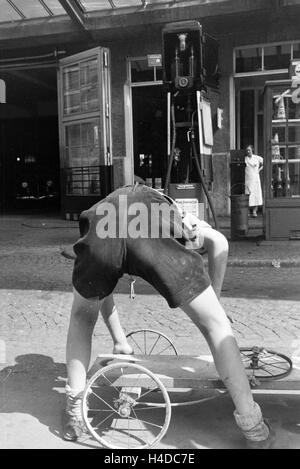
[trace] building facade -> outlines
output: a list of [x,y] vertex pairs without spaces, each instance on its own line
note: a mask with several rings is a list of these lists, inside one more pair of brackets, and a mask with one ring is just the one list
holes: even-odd
[[[162,31],[166,24],[182,21],[195,20],[201,24],[204,31],[217,39],[219,44],[218,63],[220,74],[218,90],[207,88],[212,111],[214,145],[212,151],[212,183],[209,189],[218,215],[224,216],[230,214],[230,152],[252,144],[256,152],[264,157],[264,116],[263,103],[265,81],[288,79],[290,60],[300,58],[300,0],[247,0],[165,1],[161,0],[67,1],[28,1],[26,12],[22,7],[22,1],[1,1],[0,26],[0,77],[6,84],[6,101],[0,105],[1,138],[0,143],[1,186],[0,204],[2,213],[16,207],[22,208],[39,199],[40,208],[52,204],[61,209],[64,217],[76,218],[81,210],[100,195],[99,184],[108,184],[109,177],[113,177],[112,188],[132,182],[134,174],[159,180],[164,177],[167,163],[167,99],[162,80],[162,66],[150,61],[162,55]],[[81,96],[87,107],[66,115],[66,94],[76,101],[76,86],[72,81],[77,74],[91,86],[96,79],[93,64],[98,71],[95,55],[99,47],[108,52],[110,82],[107,103],[97,94],[100,110],[92,105],[92,99]],[[75,166],[89,168],[112,163],[113,172],[98,180],[90,169],[74,178],[70,186],[69,169]],[[76,202],[68,209],[63,197],[67,193],[69,197],[80,196],[80,203],[77,208]],[[95,128],[99,111],[109,113],[109,126],[104,128],[101,118]],[[78,164],[79,153],[86,155]],[[107,132],[104,142],[102,132]],[[101,84],[106,77],[100,76]]]

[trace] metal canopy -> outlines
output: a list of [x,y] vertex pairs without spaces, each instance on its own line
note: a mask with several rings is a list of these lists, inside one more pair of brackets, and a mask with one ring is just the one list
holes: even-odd
[[145,10],[153,10],[163,6],[173,8],[177,6],[196,4],[224,3],[228,0],[159,0],[0,0],[0,23],[13,22],[52,18],[64,15],[68,15],[71,20],[79,26],[84,27],[85,21],[91,14],[99,13],[99,17],[118,13],[132,13]]
[[61,15],[68,15],[75,22],[83,23],[86,15],[91,12],[110,12],[113,10],[119,10],[125,8],[145,8],[150,4],[154,5],[168,3],[176,3],[176,0],[171,1],[165,0],[0,0],[0,23],[7,22],[12,22],[28,20],[39,18],[55,17]]
[[62,43],[71,42],[83,37],[92,43],[96,40],[110,39],[116,35],[116,31],[121,34],[127,28],[134,28],[138,29],[146,25],[159,24],[191,18],[201,18],[218,17],[221,21],[226,16],[252,13],[261,11],[268,12],[278,11],[285,6],[300,8],[300,0],[0,0],[0,40],[1,48],[26,47],[32,44],[32,39],[36,37],[40,45],[56,42]]
[[74,23],[78,25],[82,28],[86,29],[86,24],[90,18],[95,16],[100,18],[122,14],[126,14],[137,13],[145,11],[166,10],[172,11],[172,10],[184,7],[188,8],[192,7],[215,8],[222,15],[228,10],[241,11],[262,8],[266,8],[282,6],[300,5],[300,0],[256,0],[166,0],[0,0],[0,26],[4,23],[14,24],[21,21],[24,22],[37,19],[44,20],[60,17],[68,17]]

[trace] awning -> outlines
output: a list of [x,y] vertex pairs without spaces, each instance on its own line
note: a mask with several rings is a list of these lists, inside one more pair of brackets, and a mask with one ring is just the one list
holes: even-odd
[[122,31],[129,28],[136,31],[145,26],[196,18],[204,19],[218,17],[222,21],[225,16],[236,16],[238,21],[241,14],[246,18],[249,13],[255,14],[262,11],[266,14],[274,10],[279,11],[282,7],[300,8],[300,0],[141,0],[0,0],[0,45],[1,50],[30,47],[38,37],[38,45],[55,44],[61,44],[79,41],[84,38],[90,43],[114,39],[117,34],[122,35]]
[[25,0],[0,0],[0,24],[6,22],[15,22],[36,19],[51,18],[63,15],[68,15],[72,21],[83,23],[88,18],[89,14],[98,12],[101,16],[112,14],[136,12],[142,10],[153,10],[164,6],[172,8],[186,4],[188,6],[195,4],[201,5],[224,3],[230,0],[199,0],[195,1],[191,0]]

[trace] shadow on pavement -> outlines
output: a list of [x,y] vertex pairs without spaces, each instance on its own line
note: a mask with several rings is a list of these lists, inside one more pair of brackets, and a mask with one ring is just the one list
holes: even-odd
[[[16,357],[14,366],[9,366],[1,370],[0,375],[2,409],[1,414],[27,414],[35,418],[42,424],[48,427],[49,431],[56,436],[60,436],[61,430],[59,426],[60,422],[59,414],[60,415],[64,400],[64,393],[62,392],[65,386],[66,366],[62,363],[55,363],[51,357],[38,354],[29,354]],[[18,417],[15,416],[15,428],[13,429],[15,440],[15,447],[18,447],[18,439],[21,439],[24,432],[23,423],[27,429],[26,418],[21,417],[21,423],[19,427],[18,422]],[[39,436],[35,434],[35,439],[38,440]]]
[[[43,447],[66,447],[70,448],[74,445],[94,449],[98,445],[85,433],[77,443],[62,441],[61,413],[65,404],[65,395],[64,391],[66,380],[66,367],[64,363],[56,363],[51,357],[40,354],[26,354],[15,357],[16,364],[0,370],[0,416],[2,424],[0,446],[4,447],[5,443],[11,448],[30,448],[35,449]],[[55,437],[52,444],[48,431]]]

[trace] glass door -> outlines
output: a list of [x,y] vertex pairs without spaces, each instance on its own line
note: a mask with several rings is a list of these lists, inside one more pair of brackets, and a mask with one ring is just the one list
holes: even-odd
[[72,218],[77,219],[79,213],[111,191],[111,180],[109,176],[112,164],[111,131],[111,101],[110,78],[110,57],[108,49],[99,47],[61,60],[58,79],[59,83],[59,118],[61,153],[62,189],[63,194],[62,201],[63,208],[66,218]]
[[266,167],[267,172],[266,189],[266,238],[275,240],[286,239],[300,239],[300,103],[293,101],[293,90],[290,79],[276,82],[267,82],[265,93],[265,147],[267,156]]
[[299,178],[300,174],[300,103],[294,103],[292,99],[292,90],[284,86],[273,88],[272,105],[272,138],[271,142],[272,170],[270,192],[271,198],[300,198],[300,182]]

